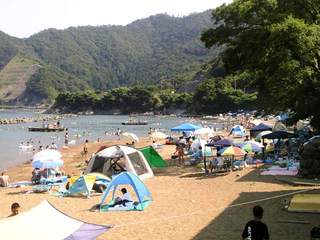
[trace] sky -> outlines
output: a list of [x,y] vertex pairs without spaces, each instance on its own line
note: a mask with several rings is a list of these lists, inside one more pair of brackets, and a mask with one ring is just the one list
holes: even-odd
[[83,26],[90,25],[94,26],[103,25],[125,25],[135,20],[148,17],[148,16],[160,13],[166,13],[176,16],[184,16],[196,12],[200,12],[217,7],[222,4],[231,2],[233,0],[1,0],[0,17],[0,30],[12,36],[22,38],[27,37],[42,30],[50,28],[64,29],[73,26]]

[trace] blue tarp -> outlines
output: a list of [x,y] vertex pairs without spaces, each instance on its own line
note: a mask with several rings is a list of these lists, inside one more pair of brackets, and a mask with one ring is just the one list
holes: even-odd
[[194,131],[199,129],[203,127],[201,127],[188,123],[183,123],[185,124],[182,124],[173,128],[171,128],[171,131],[175,131],[179,132],[186,131]]
[[112,180],[105,191],[101,201],[101,206],[105,201],[110,192],[113,191],[113,195],[112,199],[114,199],[115,194],[116,190],[119,185],[131,185],[136,194],[138,198],[140,203],[141,203],[147,198],[151,199],[151,194],[147,188],[141,180],[135,175],[131,173],[127,172],[123,172],[112,179]]
[[251,129],[250,131],[263,131],[272,130],[272,127],[263,123],[260,123],[260,124]]

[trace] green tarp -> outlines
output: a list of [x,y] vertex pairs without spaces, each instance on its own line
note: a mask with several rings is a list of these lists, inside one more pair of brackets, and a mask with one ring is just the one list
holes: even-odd
[[151,167],[152,168],[162,168],[167,167],[167,163],[158,153],[152,146],[148,146],[150,147],[144,147],[146,148],[139,149],[143,154],[146,159]]

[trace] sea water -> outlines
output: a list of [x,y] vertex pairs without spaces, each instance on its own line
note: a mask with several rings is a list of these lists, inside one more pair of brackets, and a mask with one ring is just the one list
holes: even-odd
[[[121,125],[122,122],[128,121],[128,116],[120,115],[89,115],[87,116],[78,116],[70,117],[60,120],[60,124],[67,128],[69,133],[69,142],[73,142],[76,144],[83,144],[87,138],[90,142],[97,141],[98,138],[102,141],[117,139],[117,136],[111,135],[119,128],[123,131],[134,133],[138,136],[141,137],[147,136],[149,128],[156,128],[170,134],[170,128],[174,127],[184,122],[191,121],[185,118],[180,118],[164,116],[141,116],[134,118],[143,121],[148,121],[149,125]],[[0,125],[0,171],[14,165],[25,162],[31,159],[33,155],[32,150],[34,148],[38,150],[40,144],[44,148],[54,142],[60,149],[64,143],[64,132],[55,133],[41,132],[29,132],[27,127],[41,127],[43,122],[37,122],[33,123],[25,123],[9,125]],[[0,112],[0,119],[7,118],[7,119],[21,117],[35,117],[40,114],[33,111],[21,110],[5,110]],[[27,141],[33,142],[33,148],[25,149],[20,149],[19,146],[22,141],[25,145]],[[55,121],[49,121],[52,125]],[[196,124],[200,124],[200,122],[193,122]]]

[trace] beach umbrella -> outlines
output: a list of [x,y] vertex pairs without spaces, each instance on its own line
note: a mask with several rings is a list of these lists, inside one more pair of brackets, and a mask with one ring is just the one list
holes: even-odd
[[233,141],[229,139],[222,139],[218,141],[213,143],[214,146],[220,146],[224,147],[231,146],[233,145]]
[[135,142],[139,142],[139,139],[137,135],[133,133],[125,132],[121,134],[123,136],[134,141]]
[[214,130],[210,128],[201,128],[199,129],[194,131],[194,135],[200,137],[206,138],[208,139],[214,135]]
[[229,147],[227,147],[219,151],[219,153],[223,156],[242,156],[246,154],[246,152],[240,148],[239,147],[231,146]]
[[173,128],[171,128],[171,132],[172,131],[180,132],[187,131],[193,132],[201,128],[201,127],[194,125],[190,123],[185,123],[183,124],[182,124]]
[[270,130],[266,131],[263,131],[258,134],[255,139],[255,140],[260,141],[262,138],[262,136],[272,133],[272,131],[268,131]]
[[33,158],[32,164],[33,168],[54,168],[59,167],[63,165],[63,161],[61,158],[62,156],[60,152],[56,150],[51,149],[47,149],[39,152],[34,155]]
[[150,135],[151,138],[156,139],[166,139],[167,137],[167,135],[165,133],[156,131],[157,132],[154,132],[151,134]]
[[247,152],[261,152],[263,147],[263,145],[261,143],[253,141],[248,141],[243,143],[238,146],[242,148],[241,149]]

